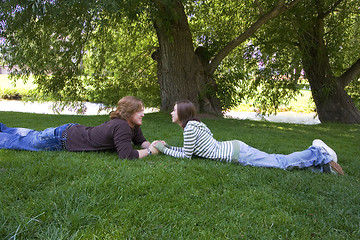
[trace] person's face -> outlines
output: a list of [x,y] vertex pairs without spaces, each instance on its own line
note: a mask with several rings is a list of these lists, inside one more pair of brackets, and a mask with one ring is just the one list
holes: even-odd
[[142,125],[142,119],[144,116],[144,109],[141,109],[141,111],[135,112],[128,120],[128,122],[131,127],[140,126]]
[[178,117],[177,108],[177,104],[175,104],[172,113],[171,111],[172,121],[174,123],[178,123],[179,125],[180,121]]

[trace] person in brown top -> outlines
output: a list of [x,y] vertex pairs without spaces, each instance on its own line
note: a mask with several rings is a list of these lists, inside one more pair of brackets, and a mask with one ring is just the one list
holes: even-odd
[[[71,123],[59,127],[46,129],[42,131],[36,131],[31,129],[19,128],[11,128],[0,122],[0,149],[14,149],[36,151],[49,150],[47,151],[65,150],[73,152],[82,151],[97,151],[112,150],[117,152],[119,158],[133,159],[142,158],[149,155],[158,153],[157,149],[152,146],[144,137],[141,130],[142,120],[144,116],[144,106],[141,100],[132,96],[126,96],[119,100],[118,105],[116,110],[110,113],[110,120],[104,123],[94,127],[87,126]],[[140,151],[133,149],[133,144],[141,147]]]

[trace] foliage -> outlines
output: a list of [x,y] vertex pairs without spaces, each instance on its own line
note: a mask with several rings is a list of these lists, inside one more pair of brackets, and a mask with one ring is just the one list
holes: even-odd
[[[273,65],[269,67],[259,55],[262,55],[259,48],[252,44],[252,38],[251,38],[231,53],[224,59],[214,75],[218,86],[217,95],[221,101],[224,110],[234,107],[247,100],[252,99],[253,105],[263,113],[272,113],[277,111],[278,107],[282,104],[286,104],[297,94],[300,87],[296,84],[299,77],[299,71],[295,74],[289,74],[289,71],[294,73],[294,67],[301,69],[299,65],[299,59],[293,62],[291,66],[279,70],[275,68],[280,66],[281,58],[290,58],[290,56],[273,56],[272,61],[266,60]],[[189,17],[189,23],[193,34],[195,46],[200,46],[207,50],[205,52],[209,59],[229,42],[237,37],[239,33],[248,28],[252,22],[256,21],[259,14],[257,3],[262,4],[264,10],[272,7],[270,2],[238,1],[223,2],[217,1],[205,1],[200,3],[196,2],[189,4],[187,13]]]
[[299,94],[302,85],[299,84],[288,75],[286,71],[282,72],[274,72],[275,68],[263,68],[258,65],[260,60],[246,51],[240,52],[239,50],[234,53],[229,55],[223,62],[215,74],[218,85],[218,96],[222,101],[224,109],[229,109],[237,106],[242,102],[250,102],[260,113],[267,114],[276,113],[281,105],[286,105]]
[[[4,31],[0,31],[5,40],[5,45],[1,50],[6,61],[10,63],[10,67],[18,65],[20,69],[13,69],[12,75],[15,79],[33,74],[35,83],[43,96],[50,97],[66,102],[90,100],[114,106],[122,95],[139,95],[145,100],[149,100],[149,104],[157,105],[159,101],[158,96],[158,88],[156,84],[154,67],[149,62],[153,34],[145,22],[131,25],[131,21],[122,13],[123,8],[134,7],[135,5],[119,5],[112,1],[103,1],[101,4],[97,1],[37,1],[17,3],[8,1],[1,6],[1,21],[6,22],[2,27]],[[108,54],[105,62],[100,60],[105,56],[104,50]],[[134,17],[134,12],[128,10],[129,16]],[[139,55],[143,55],[147,58],[133,58]],[[129,35],[129,28],[136,31]],[[135,46],[129,43],[133,41],[138,42]],[[130,41],[124,41],[127,36]],[[100,73],[99,66],[103,68]],[[121,86],[117,85],[121,82]]]
[[83,64],[84,66],[84,76],[83,83],[86,89],[86,95],[89,101],[96,102],[101,102],[107,105],[116,105],[120,96],[135,95],[143,99],[146,104],[150,106],[160,106],[160,92],[156,79],[156,63],[150,58],[156,44],[155,36],[149,22],[145,21],[133,22],[126,18],[119,20],[114,20],[110,23],[96,30],[92,39],[87,46]]
[[[188,3],[185,8],[189,17],[189,23],[193,36],[193,42],[198,49],[202,49],[203,58],[209,60],[213,56],[241,31],[245,29],[251,23],[255,16],[253,11],[253,7],[249,7],[249,3],[251,6],[251,1],[230,1],[226,2],[216,1],[196,1]],[[241,49],[233,54],[235,56],[226,58],[214,75],[217,85],[217,90],[216,94],[222,103],[223,110],[236,106],[242,101],[245,95],[246,83],[246,76],[247,72],[243,70],[244,64],[244,60],[241,55]],[[252,11],[245,11],[245,9],[251,9]],[[238,24],[232,24],[236,22]]]
[[349,86],[347,86],[345,90],[347,91],[355,103],[358,109],[360,109],[360,79],[359,79],[356,81],[351,82]]
[[[235,239],[239,238],[250,239],[309,239],[313,238],[332,239],[356,239],[360,238],[359,225],[359,186],[360,172],[358,158],[358,144],[359,126],[337,124],[303,125],[222,119],[203,119],[218,140],[240,139],[252,146],[272,153],[288,153],[307,148],[314,138],[321,138],[338,152],[339,162],[347,174],[343,177],[297,170],[291,171],[252,167],[195,158],[191,160],[178,159],[162,155],[155,155],[134,161],[118,159],[115,153],[30,152],[24,151],[0,150],[0,174],[2,185],[0,199],[0,239]],[[83,116],[45,115],[7,112],[0,115],[0,121],[12,126],[34,128],[38,130],[71,122],[94,126],[107,120],[109,116]],[[142,129],[148,139],[165,139],[170,144],[177,146],[182,144],[181,128],[170,121],[168,114],[157,113],[145,115]]]
[[247,1],[188,1],[185,8],[192,34],[195,47],[201,46],[206,49],[207,59],[208,59],[215,54],[229,42],[239,35],[243,31],[250,26],[251,23],[255,21],[258,16],[254,2],[246,0]]
[[356,60],[360,58],[360,41],[359,37],[360,29],[360,12],[358,11],[360,7],[360,1],[346,1],[341,4],[325,19],[326,29],[326,37],[327,49],[329,54],[331,67],[337,77],[340,75],[353,64]]
[[20,100],[24,98],[24,96],[26,96],[30,95],[29,90],[24,90],[6,89],[0,89],[0,99],[16,100]]
[[31,84],[20,84],[18,81],[16,85],[15,85],[10,82],[7,77],[9,75],[5,74],[0,74],[0,99],[5,99],[18,100],[33,95],[33,91],[31,90],[35,87]]
[[[155,5],[147,1],[131,1],[121,3],[112,1],[34,1],[19,3],[15,1],[7,1],[2,6],[1,20],[6,22],[1,33],[6,40],[6,47],[2,50],[7,61],[20,66],[21,71],[14,71],[15,78],[21,74],[35,74],[35,81],[39,87],[39,92],[46,96],[50,95],[61,101],[73,101],[88,100],[113,104],[117,101],[120,95],[137,95],[141,97],[152,105],[159,105],[159,88],[155,81],[156,70],[149,57],[152,50],[156,45],[155,36],[151,23],[156,15]],[[183,1],[193,33],[194,45],[206,48],[207,53],[213,55],[227,43],[250,25],[258,16],[257,5],[251,1]],[[217,95],[222,98],[234,98],[234,96],[222,96],[221,88]],[[265,2],[264,9],[272,8],[272,3]],[[230,106],[227,102],[223,102],[225,107]],[[166,5],[167,1],[159,1]]]
[[[12,65],[19,65],[20,70],[14,69],[13,77],[28,76],[33,73],[41,95],[57,99],[64,102],[87,101],[101,102],[113,106],[122,95],[136,95],[152,106],[158,106],[160,102],[159,86],[156,81],[156,66],[150,55],[158,45],[153,25],[154,18],[158,18],[156,6],[166,6],[172,2],[165,0],[151,1],[145,0],[117,1],[109,0],[103,1],[87,0],[41,1],[35,0],[30,1],[4,0],[0,7],[0,37],[7,39],[1,51],[6,61]],[[299,90],[304,77],[301,73],[303,61],[297,47],[298,41],[297,30],[306,24],[309,15],[313,14],[316,1],[304,0],[288,13],[263,26],[257,33],[225,58],[213,76],[218,84],[216,95],[220,98],[224,109],[232,108],[244,99],[255,98],[254,105],[263,112],[276,112],[279,105],[288,102]],[[272,8],[275,1],[258,0],[254,1],[196,1],[182,1],[188,19],[195,48],[201,49],[205,60],[209,60],[232,40],[245,30],[264,12]],[[360,47],[358,35],[359,31],[359,12],[352,9],[359,9],[359,0],[350,0],[342,3],[326,20],[326,41],[333,71],[338,76],[342,73],[359,57]],[[357,94],[357,88],[351,87],[346,88],[353,97]],[[162,17],[164,26],[174,16]],[[323,0],[324,6],[330,6],[335,1]]]
[[[298,48],[301,40],[300,29],[304,29],[308,25],[313,24],[310,20],[316,13],[317,8],[329,9],[329,15],[324,18],[325,31],[324,35],[326,44],[326,50],[328,54],[330,67],[335,76],[339,76],[347,70],[356,60],[360,58],[360,41],[358,37],[360,29],[360,12],[353,9],[360,9],[359,1],[354,0],[350,1],[343,1],[335,8],[330,11],[336,1],[321,0],[323,1],[308,0],[300,2],[297,6],[262,28],[253,40],[253,43],[261,53],[257,55],[258,59],[268,71],[258,71],[259,77],[270,79],[273,75],[285,76],[295,84],[307,77],[301,72],[304,59]],[[348,87],[348,91],[356,90],[352,87]],[[355,96],[350,91],[349,94]],[[355,78],[352,82],[356,82]]]
[[[82,54],[84,41],[87,37],[82,30],[84,25],[87,29],[92,28],[87,19],[91,13],[87,12],[86,6],[79,4],[72,5],[65,1],[56,5],[52,2],[48,1],[40,2],[41,1],[24,2],[15,4],[9,1],[2,5],[2,21],[7,21],[2,27],[7,31],[3,31],[5,39],[5,45],[2,49],[5,60],[10,63],[10,67],[18,65],[20,69],[14,69],[12,77],[17,78],[34,74],[35,82],[40,90],[45,94],[56,94],[61,101],[66,95],[72,100],[79,100],[77,92],[81,89],[78,83],[79,67]],[[57,90],[62,89],[68,90],[66,94]]]

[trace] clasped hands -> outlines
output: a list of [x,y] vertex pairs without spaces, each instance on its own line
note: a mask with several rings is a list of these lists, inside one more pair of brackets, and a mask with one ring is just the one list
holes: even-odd
[[152,142],[149,148],[150,148],[150,149],[153,154],[157,154],[160,152],[158,151],[163,152],[165,148],[166,142],[162,140],[156,140]]

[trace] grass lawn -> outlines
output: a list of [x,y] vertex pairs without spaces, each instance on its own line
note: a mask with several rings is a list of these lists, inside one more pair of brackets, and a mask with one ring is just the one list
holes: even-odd
[[[0,150],[0,178],[1,182],[0,207],[0,239],[360,239],[360,150],[359,146],[360,126],[336,124],[301,125],[228,119],[203,119],[218,140],[240,139],[252,146],[271,153],[289,153],[307,148],[315,138],[321,138],[337,152],[339,161],[345,172],[345,176],[317,173],[304,170],[287,171],[278,169],[258,168],[195,158],[191,160],[178,159],[162,155],[157,155],[134,161],[118,159],[115,153],[30,152],[24,151]],[[106,121],[108,116],[67,116],[6,112],[0,112],[0,121],[12,127],[26,127],[38,130],[71,122],[93,126]],[[178,146],[182,145],[182,130],[176,125],[171,123],[169,114],[153,113],[145,116],[142,129],[147,140],[164,139],[170,144]]]
[[8,79],[8,75],[6,74],[0,74],[0,91],[4,89],[8,89],[13,90],[13,89],[22,90],[28,90],[32,89],[36,87],[36,85],[32,83],[32,77],[30,77],[29,81],[25,83],[21,80],[17,81],[15,87],[14,84]]
[[0,100],[1,98],[10,99],[19,99],[22,97],[33,95],[34,94],[29,92],[36,87],[36,85],[32,83],[33,79],[31,75],[29,79],[25,84],[22,80],[17,80],[15,84],[11,81],[8,79],[8,75],[4,74],[0,74]]

